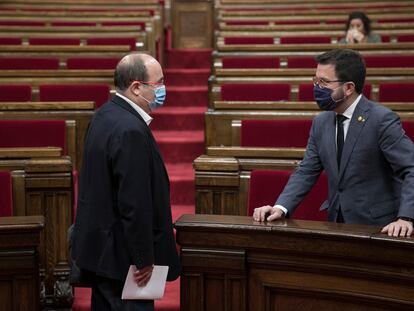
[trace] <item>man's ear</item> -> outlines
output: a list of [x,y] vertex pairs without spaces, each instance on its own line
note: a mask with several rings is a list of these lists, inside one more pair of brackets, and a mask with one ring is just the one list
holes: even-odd
[[135,96],[139,96],[141,92],[140,88],[141,84],[137,81],[135,81],[131,83],[130,88],[131,93],[135,95]]
[[352,95],[355,91],[355,84],[352,82],[348,83],[346,85],[345,95],[348,96]]

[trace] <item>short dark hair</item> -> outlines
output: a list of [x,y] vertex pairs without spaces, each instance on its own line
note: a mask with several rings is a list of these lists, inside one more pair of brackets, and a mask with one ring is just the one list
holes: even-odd
[[132,55],[136,57],[132,57],[128,61],[122,60],[117,64],[114,75],[114,84],[116,89],[121,91],[125,91],[129,87],[133,81],[144,81],[144,82],[148,80],[148,72],[142,57],[138,55]]
[[354,12],[352,12],[349,14],[346,26],[345,32],[349,30],[350,24],[353,19],[361,19],[362,22],[364,26],[364,30],[366,35],[369,35],[371,32],[371,21],[368,17],[364,12],[356,11]]
[[362,92],[366,75],[366,69],[364,61],[361,55],[356,51],[349,49],[335,49],[317,56],[316,59],[317,63],[323,65],[330,64],[334,65],[336,75],[338,79],[344,82],[352,81],[355,85],[356,93],[361,94]]

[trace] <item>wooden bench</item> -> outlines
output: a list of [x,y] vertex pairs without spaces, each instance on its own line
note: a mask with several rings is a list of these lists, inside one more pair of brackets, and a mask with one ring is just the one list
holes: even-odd
[[[27,216],[40,215],[44,217],[45,221],[44,231],[40,234],[39,258],[40,268],[40,297],[42,304],[51,304],[57,306],[70,306],[72,294],[68,281],[69,271],[69,258],[67,248],[67,230],[72,222],[72,201],[73,197],[72,170],[72,164],[69,157],[56,156],[57,149],[43,148],[35,150],[23,150],[26,148],[18,148],[18,150],[9,149],[0,151],[0,171],[11,171],[13,191],[13,216]],[[0,239],[4,240],[5,236],[0,234]],[[35,305],[26,310],[38,307]]]

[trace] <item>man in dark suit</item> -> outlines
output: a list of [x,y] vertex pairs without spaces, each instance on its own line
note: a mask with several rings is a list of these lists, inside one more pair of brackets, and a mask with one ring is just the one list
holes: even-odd
[[290,215],[315,183],[322,170],[325,170],[328,179],[329,193],[328,201],[320,208],[328,210],[328,220],[332,221],[359,224],[367,224],[385,226],[382,231],[391,236],[410,236],[413,230],[414,206],[414,149],[412,141],[406,136],[398,116],[392,111],[365,98],[362,94],[366,73],[365,65],[359,53],[346,49],[336,49],[316,57],[318,64],[314,81],[314,93],[315,99],[320,108],[325,111],[318,115],[313,122],[304,159],[290,178],[284,190],[277,200],[275,206],[265,206],[255,209],[253,217],[256,221],[270,221]]
[[154,264],[169,266],[168,280],[175,280],[181,271],[173,233],[168,176],[157,145],[148,125],[152,119],[148,113],[162,104],[165,98],[165,90],[163,74],[160,64],[151,56],[143,54],[131,54],[124,57],[116,67],[114,81],[117,94],[96,112],[90,124],[85,140],[83,163],[80,175],[79,196],[71,254],[78,267],[92,276],[92,310],[153,310],[153,301],[135,300],[121,300],[122,289],[130,265],[136,265],[135,280],[139,286],[144,286],[150,279]]

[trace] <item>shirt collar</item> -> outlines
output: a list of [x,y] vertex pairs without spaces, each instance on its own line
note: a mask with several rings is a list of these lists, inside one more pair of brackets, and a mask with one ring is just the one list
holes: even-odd
[[343,114],[349,120],[351,120],[356,107],[362,96],[362,94],[360,94],[352,104],[347,108]]
[[115,95],[120,97],[125,100],[128,104],[130,104],[135,111],[141,116],[147,125],[149,125],[153,119],[151,116],[150,116],[141,108],[128,98],[125,96],[117,92],[116,93]]

